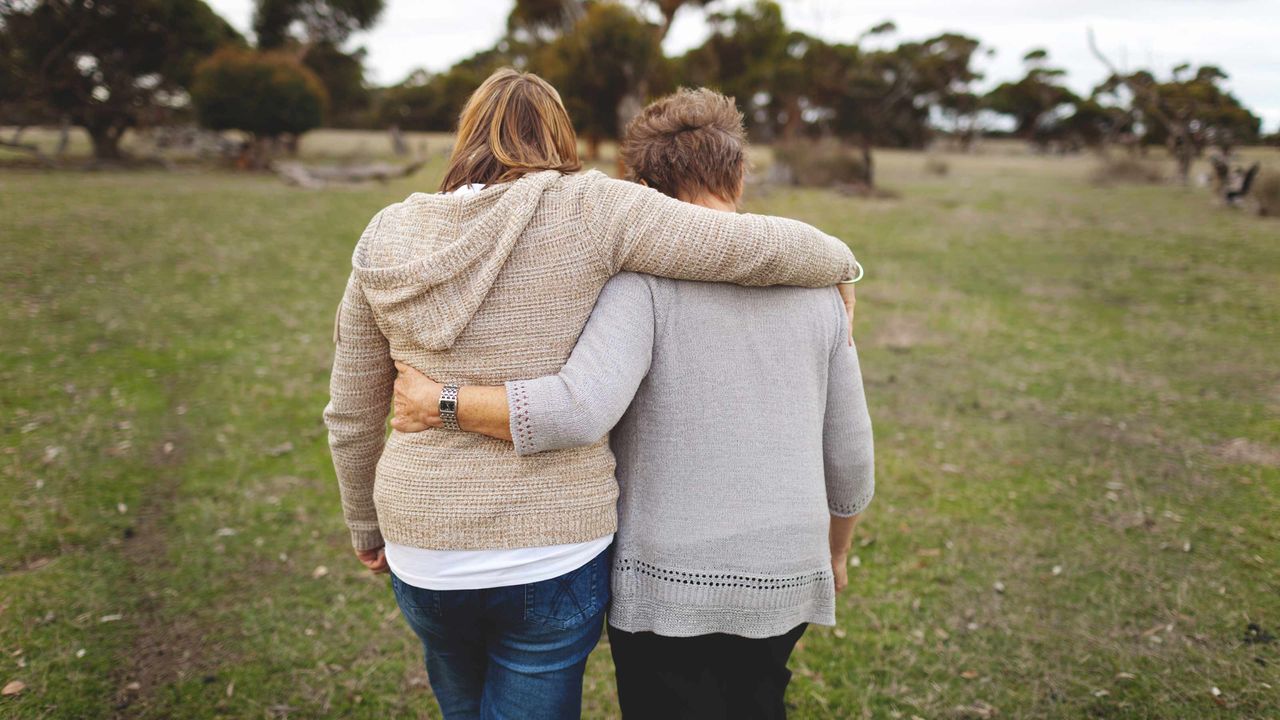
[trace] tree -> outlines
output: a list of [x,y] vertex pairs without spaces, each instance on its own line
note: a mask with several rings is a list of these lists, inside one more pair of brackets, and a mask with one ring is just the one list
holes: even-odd
[[343,46],[354,32],[371,28],[384,9],[385,0],[256,0],[254,26],[259,48],[267,50],[286,50],[292,52],[319,77],[329,98],[330,123],[341,126],[355,124],[370,105],[370,93],[365,84],[363,68],[365,51],[362,47],[349,52],[342,50]]
[[[948,104],[959,111],[972,83],[981,77],[971,67],[972,58],[981,45],[977,40],[953,33],[947,33],[919,42],[906,40],[893,49],[866,51],[855,45],[814,43],[804,57],[809,73],[811,113],[823,127],[838,136],[855,142],[861,149],[867,185],[875,185],[873,146],[922,147],[933,135],[930,119],[934,110]],[[892,23],[883,23],[869,30],[867,35],[884,35],[895,31]]]
[[984,98],[985,107],[994,112],[1012,117],[1015,123],[1014,135],[1042,145],[1052,133],[1051,129],[1071,108],[1078,99],[1073,92],[1060,82],[1066,71],[1048,66],[1048,52],[1042,49],[1035,49],[1024,55],[1025,76],[1016,82],[1005,82],[988,92]]
[[265,143],[287,135],[296,136],[321,125],[327,100],[323,86],[312,72],[291,55],[280,52],[258,52],[230,48],[220,51],[199,65],[192,86],[192,98],[201,123],[214,130],[241,130],[253,136],[260,160],[265,158]]
[[900,46],[900,52],[905,51],[915,67],[916,103],[924,103],[935,109],[945,118],[960,141],[962,148],[967,149],[976,133],[977,115],[981,108],[980,97],[973,91],[973,85],[983,77],[973,66],[974,56],[981,50],[981,42],[974,38],[956,33],[943,33],[919,43]]
[[477,54],[461,61],[444,73],[434,74],[421,70],[414,72],[403,83],[385,90],[379,100],[376,116],[380,122],[406,129],[428,131],[453,131],[461,111],[470,95],[492,72],[510,63],[510,57],[498,47]]
[[620,105],[623,99],[638,92],[640,86],[664,61],[659,42],[651,26],[622,5],[608,2],[590,4],[583,16],[571,29],[533,54],[533,67],[558,89],[577,128],[588,141],[591,157],[597,157],[601,139],[618,137],[621,125],[627,118],[620,117]]
[[329,126],[350,127],[358,125],[370,104],[370,92],[365,83],[363,65],[365,50],[361,48],[349,53],[342,51],[330,41],[323,41],[309,47],[302,59],[303,63],[319,78],[329,99]]
[[308,45],[327,43],[339,48],[355,31],[370,28],[384,9],[385,0],[258,0],[253,25],[260,49],[276,49],[284,47],[292,40]]
[[585,3],[581,0],[517,0],[508,18],[508,32],[514,36],[525,35],[528,39],[540,44],[550,42],[571,29],[585,14]]
[[780,6],[770,0],[758,0],[753,6],[711,14],[709,18],[712,32],[703,45],[688,52],[680,59],[678,76],[681,84],[712,87],[736,99],[743,112],[749,128],[766,138],[780,137],[786,139],[795,136],[802,128],[806,88],[804,58],[812,39],[802,33],[788,30],[784,23]]
[[1098,46],[1091,30],[1088,35],[1090,47],[1096,58],[1111,71],[1111,76],[1101,88],[1113,90],[1121,85],[1129,92],[1130,112],[1143,130],[1144,143],[1165,144],[1176,160],[1179,178],[1184,184],[1188,182],[1192,163],[1208,145],[1216,145],[1226,154],[1238,143],[1255,141],[1259,136],[1261,121],[1220,84],[1229,77],[1216,66],[1202,66],[1192,75],[1187,74],[1191,67],[1187,63],[1175,67],[1169,80],[1161,81],[1148,71],[1120,73]]
[[[585,32],[621,32],[617,39],[624,41],[622,58],[611,57],[614,49],[604,46],[602,56],[583,58],[588,62],[580,68],[596,76],[611,75],[625,78],[625,91],[619,95],[591,80],[576,84],[584,88],[601,88],[614,102],[612,126],[607,129],[601,120],[604,98],[578,96],[579,108],[592,113],[594,117],[583,126],[588,128],[588,138],[595,146],[602,138],[617,137],[654,91],[655,82],[664,76],[668,67],[660,47],[681,8],[707,6],[716,0],[635,0],[625,3],[608,0],[517,0],[508,20],[511,39],[518,45],[528,45],[529,55],[538,71],[546,74],[548,68],[560,73],[558,86],[564,93],[563,83],[571,74],[556,60],[574,53],[562,41],[568,36],[582,32],[578,29],[586,23]],[[613,66],[603,73],[592,71],[590,65],[603,60]],[[650,35],[649,41],[642,41],[637,30],[643,27]],[[645,22],[644,14],[657,14],[653,22]],[[548,54],[542,52],[543,47],[559,45]],[[629,18],[629,27],[622,29],[623,18]],[[656,48],[651,54],[648,47]]]
[[201,0],[40,0],[36,2],[0,0],[0,25],[5,51],[0,53],[6,87],[2,92],[69,119],[72,124],[85,128],[92,140],[95,157],[105,160],[121,158],[120,140],[128,129],[186,105],[186,90],[196,63],[224,44],[242,44],[242,38]]

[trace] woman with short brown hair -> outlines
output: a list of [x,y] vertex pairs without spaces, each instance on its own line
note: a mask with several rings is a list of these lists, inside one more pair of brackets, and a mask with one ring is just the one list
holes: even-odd
[[503,69],[484,81],[465,106],[441,194],[416,193],[376,214],[356,245],[352,271],[335,325],[336,354],[325,416],[346,519],[357,555],[374,571],[392,570],[396,597],[405,617],[423,641],[430,681],[446,718],[512,716],[532,719],[578,717],[584,660],[599,638],[609,595],[609,550],[617,525],[614,459],[604,439],[585,446],[520,458],[504,442],[458,432],[384,433],[398,360],[449,384],[491,384],[554,373],[565,363],[605,281],[623,269],[685,279],[759,285],[827,286],[851,275],[856,264],[846,245],[803,223],[777,218],[723,213],[678,202],[651,189],[579,169],[576,138],[556,90],[536,76]]

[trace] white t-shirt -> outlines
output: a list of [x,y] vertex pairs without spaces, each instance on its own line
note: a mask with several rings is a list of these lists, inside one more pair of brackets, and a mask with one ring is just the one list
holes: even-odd
[[[392,571],[404,582],[415,587],[434,590],[482,589],[532,583],[557,577],[581,567],[605,550],[615,537],[611,534],[594,540],[578,543],[542,547],[486,550],[430,550],[386,542],[385,556]],[[482,190],[484,185],[472,184],[455,190],[454,194],[471,194]]]
[[416,587],[434,590],[469,590],[527,584],[558,577],[585,565],[606,549],[614,539],[614,534],[591,541],[544,547],[491,550],[429,550],[386,542],[385,553],[390,568],[403,582]]

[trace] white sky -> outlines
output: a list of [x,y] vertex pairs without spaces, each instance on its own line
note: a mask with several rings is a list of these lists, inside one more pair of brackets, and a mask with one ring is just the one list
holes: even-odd
[[[921,39],[947,29],[975,36],[997,52],[980,63],[987,76],[986,86],[1021,76],[1021,56],[1032,47],[1046,47],[1053,63],[1068,70],[1068,83],[1078,92],[1085,93],[1105,75],[1105,69],[1089,54],[1085,30],[1092,26],[1113,61],[1128,67],[1149,67],[1165,73],[1177,63],[1216,64],[1230,75],[1229,86],[1253,111],[1263,117],[1265,130],[1280,129],[1280,0],[922,0],[782,0],[788,26],[834,41],[853,41],[867,28],[884,20],[894,20],[900,31],[889,39]],[[368,79],[380,85],[398,82],[419,66],[438,71],[477,51],[491,46],[503,32],[512,0],[387,0],[387,8],[375,29],[353,38],[351,45],[366,47]],[[708,31],[700,10],[684,9],[678,16],[665,45],[670,55],[700,44]],[[254,0],[205,0],[241,31],[248,33]],[[746,5],[751,0],[719,0],[722,6]]]

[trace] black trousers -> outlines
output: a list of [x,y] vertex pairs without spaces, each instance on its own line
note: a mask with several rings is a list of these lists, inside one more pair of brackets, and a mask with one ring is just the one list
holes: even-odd
[[624,720],[781,720],[786,717],[785,691],[791,677],[786,663],[808,624],[802,624],[783,635],[758,640],[725,634],[713,634],[689,637],[665,637],[650,632],[630,633],[608,626],[608,636],[615,665],[620,705]]

